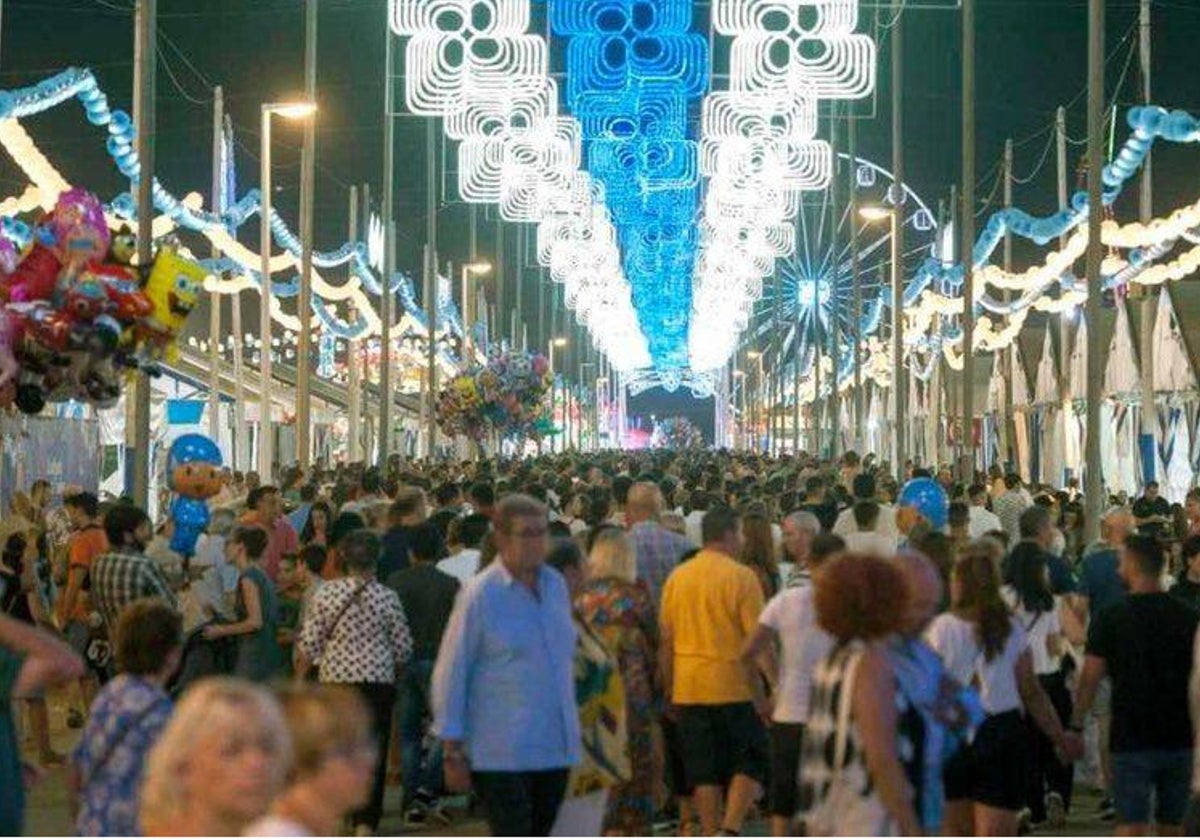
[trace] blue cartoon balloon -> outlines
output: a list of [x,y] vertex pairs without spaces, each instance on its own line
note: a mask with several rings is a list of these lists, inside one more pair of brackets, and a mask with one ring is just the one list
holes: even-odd
[[897,509],[910,508],[926,520],[933,529],[944,532],[948,522],[948,497],[943,487],[932,479],[923,477],[910,480],[905,484],[898,497]]
[[169,450],[167,468],[169,487],[177,494],[170,510],[175,527],[170,549],[184,556],[193,556],[198,538],[209,522],[209,512],[206,500],[217,494],[221,488],[221,474],[222,458],[219,447],[208,437],[197,434],[187,434],[176,439]]

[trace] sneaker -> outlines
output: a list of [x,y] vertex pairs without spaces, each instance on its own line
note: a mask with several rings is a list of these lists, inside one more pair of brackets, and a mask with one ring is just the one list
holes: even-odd
[[427,823],[427,812],[424,806],[418,805],[414,805],[405,812],[404,818],[406,827],[411,828],[424,828]]
[[1114,822],[1116,817],[1115,805],[1111,797],[1106,797],[1101,802],[1098,811],[1098,820],[1105,822]]
[[1066,809],[1064,801],[1061,795],[1056,792],[1049,792],[1045,798],[1045,806],[1047,817],[1047,823],[1049,827],[1056,830],[1064,827],[1066,822]]
[[1017,820],[1017,836],[1028,836],[1032,834],[1033,830],[1032,815],[1030,809],[1026,808],[1022,808],[1018,813]]

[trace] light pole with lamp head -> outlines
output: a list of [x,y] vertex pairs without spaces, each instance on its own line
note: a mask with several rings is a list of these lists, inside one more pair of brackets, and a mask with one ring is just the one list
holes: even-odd
[[756,350],[748,350],[746,354],[748,359],[757,363],[757,375],[755,379],[755,394],[752,406],[752,412],[754,416],[752,435],[753,447],[755,451],[759,451],[761,442],[758,437],[758,426],[762,421],[765,407],[762,405],[764,372],[763,367],[763,352]]
[[896,246],[901,214],[900,208],[894,205],[890,206],[876,205],[861,207],[860,214],[865,221],[873,223],[890,220],[892,245],[890,258],[892,297],[892,348],[893,436],[893,470],[902,478],[906,453],[904,428],[906,413],[906,394],[903,363],[904,331],[903,316],[903,291],[902,260]]
[[[461,311],[464,337],[463,352],[464,363],[468,364],[473,361],[474,349],[471,333],[471,326],[474,314],[474,298],[473,291],[470,281],[472,276],[480,276],[488,273],[494,268],[488,260],[478,260],[464,264],[461,268],[461,294],[462,302]],[[486,356],[487,349],[485,346],[484,351]]]
[[[261,106],[261,164],[260,179],[261,201],[260,213],[261,287],[260,320],[261,343],[260,362],[260,406],[258,464],[260,479],[264,484],[269,482],[272,474],[273,450],[273,429],[271,423],[271,316],[272,286],[270,261],[271,257],[272,182],[271,175],[271,119],[274,115],[294,120],[311,118],[316,112],[316,104],[311,102],[265,103]],[[301,313],[302,329],[304,313]]]

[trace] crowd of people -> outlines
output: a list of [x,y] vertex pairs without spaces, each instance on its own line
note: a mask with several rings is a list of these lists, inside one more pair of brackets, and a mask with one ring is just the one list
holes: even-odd
[[[1035,488],[1000,470],[957,484],[948,470],[901,469],[847,452],[836,461],[721,451],[556,454],[539,458],[284,470],[275,486],[229,470],[193,556],[172,553],[170,519],[155,523],[135,505],[41,482],[10,499],[0,535],[0,834],[22,832],[25,789],[43,768],[66,764],[77,834],[368,835],[379,831],[387,788],[398,786],[406,828],[447,827],[477,803],[494,835],[738,835],[752,818],[768,818],[772,833],[1013,835],[1035,827],[1060,830],[1074,807],[1075,779],[1089,776],[1102,793],[1101,814],[1125,834],[1200,832],[1200,549],[1200,493],[1175,510],[1151,483],[1139,499],[1111,498],[1097,543],[1086,546],[1079,488]],[[56,753],[47,692],[66,698],[71,754]]]

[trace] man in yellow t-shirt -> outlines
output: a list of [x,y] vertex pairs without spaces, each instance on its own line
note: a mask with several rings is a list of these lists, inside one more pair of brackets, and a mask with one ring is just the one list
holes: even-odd
[[[701,524],[703,549],[672,572],[664,586],[662,602],[662,663],[669,701],[676,708],[687,781],[693,788],[703,834],[711,836],[720,830],[739,834],[747,811],[760,794],[766,765],[766,721],[770,712],[758,674],[740,661],[747,639],[753,634],[763,607],[763,593],[753,570],[734,559],[741,552],[740,517],[729,508],[716,508],[705,513]],[[721,826],[721,789],[728,785],[728,797]]]

